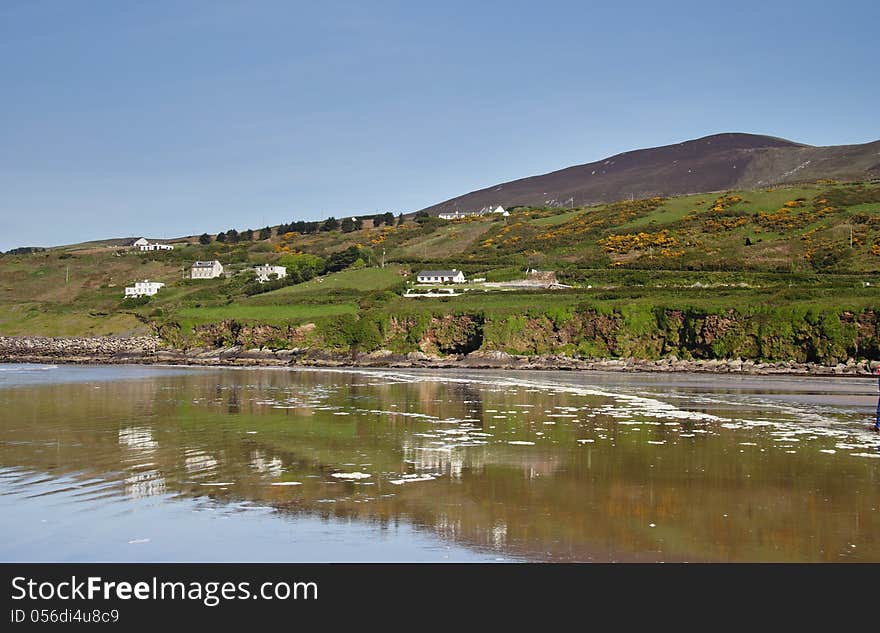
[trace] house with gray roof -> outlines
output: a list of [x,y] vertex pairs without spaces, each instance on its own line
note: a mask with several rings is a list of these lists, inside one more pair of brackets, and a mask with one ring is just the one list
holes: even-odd
[[192,279],[211,279],[216,278],[223,274],[223,266],[219,261],[215,260],[209,261],[197,261],[191,266],[190,275]]
[[417,278],[418,283],[465,283],[466,279],[462,271],[454,269],[450,270],[425,270],[418,273]]

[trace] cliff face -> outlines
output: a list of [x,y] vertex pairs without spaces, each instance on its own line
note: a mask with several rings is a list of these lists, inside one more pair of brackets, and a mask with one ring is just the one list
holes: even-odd
[[497,352],[519,355],[555,355],[592,358],[627,357],[654,360],[670,357],[707,360],[733,358],[772,361],[791,361],[834,365],[852,359],[880,360],[880,314],[870,309],[858,313],[844,310],[778,309],[710,312],[690,308],[634,307],[619,311],[603,311],[586,306],[570,311],[489,316],[481,314],[411,315],[368,315],[358,319],[350,317],[297,326],[252,325],[229,320],[195,328],[188,336],[167,327],[159,330],[169,347],[206,349],[226,347],[323,350],[330,352],[372,353],[382,349],[398,354],[417,352],[433,356],[463,355],[475,352]]
[[788,368],[811,365],[838,368],[835,373],[870,373],[870,362],[880,360],[880,313],[868,309],[858,312],[843,310],[781,309],[741,312],[732,309],[714,313],[688,308],[631,308],[619,311],[602,311],[586,306],[568,312],[517,314],[493,317],[475,314],[346,317],[296,326],[278,326],[242,323],[231,320],[200,326],[187,333],[172,325],[161,326],[154,337],[106,338],[0,337],[0,362],[175,362],[205,364],[352,364],[381,365],[425,362],[480,367],[609,368],[586,359],[630,359],[625,362],[692,371],[733,361],[755,367],[762,363],[775,363]]

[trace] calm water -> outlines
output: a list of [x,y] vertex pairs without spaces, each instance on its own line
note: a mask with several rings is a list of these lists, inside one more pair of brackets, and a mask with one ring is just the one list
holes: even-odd
[[570,561],[880,561],[880,437],[868,430],[878,400],[874,379],[814,379],[546,372],[221,369],[0,365],[0,560],[449,561],[491,560]]

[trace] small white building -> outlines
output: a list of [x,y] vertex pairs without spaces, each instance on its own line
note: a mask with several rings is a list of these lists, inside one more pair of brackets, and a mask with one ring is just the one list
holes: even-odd
[[196,261],[191,267],[191,279],[211,279],[216,278],[223,274],[223,266],[219,261],[215,260],[209,261]]
[[147,243],[138,245],[139,251],[170,251],[174,249],[174,246],[169,244],[153,243]]
[[439,219],[454,220],[470,217],[477,217],[492,214],[498,214],[503,217],[507,217],[511,214],[501,206],[487,206],[477,211],[468,211],[464,212],[460,211],[446,212],[438,214]]
[[286,267],[282,266],[275,266],[267,264],[255,266],[254,270],[256,274],[256,280],[262,283],[270,281],[273,274],[278,280],[287,276]]
[[135,282],[134,286],[125,287],[124,292],[125,297],[131,297],[152,296],[156,294],[165,284],[161,282],[152,282],[148,280]]
[[419,272],[417,276],[418,283],[465,283],[466,279],[462,271],[454,269],[450,270],[427,270]]
[[455,220],[460,219],[466,217],[476,216],[476,213],[464,213],[457,211],[453,211],[455,212],[443,213],[438,214],[438,218],[446,220]]
[[142,237],[132,242],[132,246],[136,247],[140,247],[149,244],[149,242],[146,238]]

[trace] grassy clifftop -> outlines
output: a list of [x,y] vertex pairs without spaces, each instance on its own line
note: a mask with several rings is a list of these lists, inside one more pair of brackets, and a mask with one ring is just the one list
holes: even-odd
[[[337,349],[451,352],[479,349],[534,353],[659,356],[669,354],[709,357],[802,358],[830,363],[852,356],[877,357],[873,322],[880,276],[880,183],[826,184],[627,201],[584,208],[517,208],[507,217],[475,217],[451,222],[423,216],[374,227],[369,220],[354,230],[321,230],[308,234],[274,230],[269,238],[202,244],[195,237],[175,240],[175,251],[141,253],[124,248],[118,240],[55,248],[38,253],[0,256],[0,334],[93,335],[159,332],[173,344],[309,345]],[[460,297],[407,299],[401,295],[417,270],[428,268],[458,268],[492,282],[523,278],[526,268],[553,269],[570,290],[503,291],[471,283]],[[278,262],[302,266],[287,284],[255,285],[250,269],[254,264]],[[184,278],[192,260],[215,258],[224,263],[230,277],[201,281]],[[159,294],[145,302],[122,302],[122,288],[141,278],[166,282]]]

